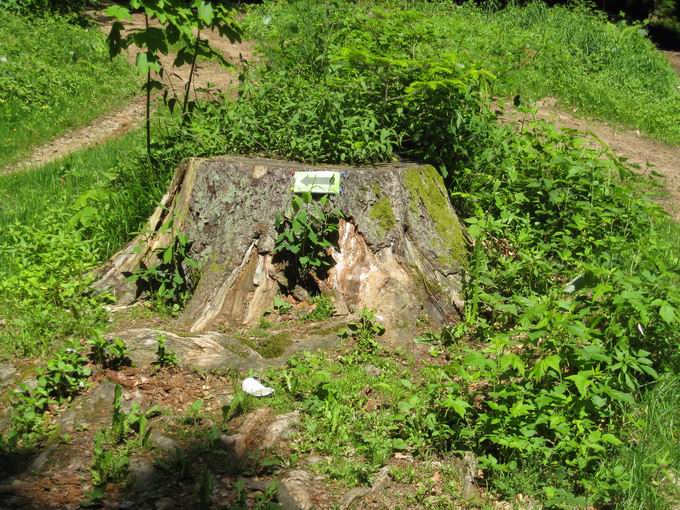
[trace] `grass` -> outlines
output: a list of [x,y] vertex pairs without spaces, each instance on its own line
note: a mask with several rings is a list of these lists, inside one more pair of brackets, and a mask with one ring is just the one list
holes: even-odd
[[52,208],[63,208],[72,203],[86,190],[106,180],[106,176],[112,173],[131,153],[143,148],[143,134],[139,131],[134,131],[124,136],[94,147],[75,152],[62,159],[31,170],[0,176],[0,222],[7,224],[14,222],[25,224],[33,224],[46,210]]
[[137,231],[148,215],[160,194],[162,185],[143,163],[144,135],[141,130],[136,130],[121,137],[97,146],[76,152],[62,159],[29,171],[0,176],[0,224],[39,225],[47,210],[64,210],[74,214],[96,204],[101,215],[87,223],[106,225],[103,256],[108,256],[129,240],[131,234]]
[[680,480],[677,469],[680,464],[680,378],[675,375],[665,377],[647,394],[645,398],[629,415],[628,428],[631,440],[628,447],[623,450],[615,460],[623,465],[631,475],[631,482],[620,507],[631,510],[652,510],[669,508],[672,503],[680,504]]
[[66,19],[54,16],[39,17],[20,15],[0,10],[0,167],[10,164],[22,156],[33,146],[46,141],[69,129],[83,125],[99,115],[122,104],[138,91],[138,80],[130,66],[121,58],[110,61],[104,35],[95,27],[85,28],[69,23]]
[[105,260],[125,243],[140,229],[155,205],[165,185],[164,174],[152,171],[145,162],[143,132],[136,131],[100,146],[86,149],[38,169],[0,177],[0,224],[4,225],[0,243],[0,317],[5,323],[0,329],[0,357],[43,355],[68,337],[87,338],[104,327],[105,318],[101,305],[106,302],[106,296],[92,296],[87,290],[92,281],[91,269]]
[[562,106],[576,108],[578,113],[619,123],[639,130],[655,138],[674,144],[680,144],[680,80],[664,56],[654,48],[642,26],[609,23],[603,14],[590,11],[584,8],[548,7],[543,2],[535,2],[525,7],[512,6],[493,14],[471,6],[451,9],[437,23],[441,36],[450,39],[449,48],[480,62],[498,76],[498,93],[508,96],[519,94],[532,99],[554,96]]
[[[495,12],[471,4],[457,5],[453,2],[398,2],[403,9],[400,14],[404,28],[420,35],[404,43],[415,56],[422,56],[435,47],[438,54],[453,52],[463,61],[473,62],[495,74],[494,93],[507,97],[520,96],[533,100],[548,97],[555,97],[561,106],[575,108],[578,114],[614,122],[636,129],[654,138],[673,144],[680,144],[680,81],[663,54],[656,50],[642,26],[610,23],[602,13],[591,11],[584,7],[548,7],[542,2],[534,2],[522,7],[511,6]],[[263,27],[261,12],[267,11],[278,27],[304,27],[283,4],[270,3],[247,21],[253,36],[265,39],[278,29]]]

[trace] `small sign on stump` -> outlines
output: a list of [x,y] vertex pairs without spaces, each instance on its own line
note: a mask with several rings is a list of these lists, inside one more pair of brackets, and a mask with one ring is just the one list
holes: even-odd
[[301,193],[308,192],[314,194],[338,194],[340,190],[341,173],[334,171],[301,171],[294,174],[294,193]]

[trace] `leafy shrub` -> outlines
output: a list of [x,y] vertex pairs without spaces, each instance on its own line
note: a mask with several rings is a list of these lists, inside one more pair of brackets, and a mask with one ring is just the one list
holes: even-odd
[[273,304],[274,310],[280,315],[286,315],[292,310],[293,306],[282,298],[278,293],[275,297],[274,295]]
[[[271,74],[274,80],[284,66],[297,68],[296,78],[302,75],[323,75],[330,67],[335,48],[345,46],[357,49],[381,40],[390,42],[405,54],[420,59],[450,52],[467,64],[480,63],[499,78],[493,86],[497,94],[511,97],[519,94],[535,99],[554,96],[561,103],[578,108],[579,112],[632,126],[650,135],[672,143],[680,142],[677,116],[680,93],[678,77],[665,58],[648,38],[644,26],[608,22],[606,16],[582,5],[550,7],[547,2],[535,1],[523,6],[513,4],[501,10],[491,10],[471,4],[458,5],[454,2],[400,2],[401,9],[382,9],[367,5],[357,6],[296,1],[290,4],[270,3],[251,15],[246,24],[250,36],[262,41],[262,51],[276,67]],[[297,126],[297,133],[303,132],[302,126]],[[396,27],[404,30],[400,35]],[[365,16],[367,11],[376,14]]]
[[310,193],[306,192],[299,195],[294,195],[291,204],[291,208],[282,215],[278,214],[275,222],[275,226],[279,234],[275,242],[274,254],[283,254],[292,269],[292,280],[289,285],[292,289],[298,283],[305,285],[313,284],[313,277],[321,277],[330,266],[332,259],[328,250],[335,245],[339,226],[339,219],[344,216],[339,209],[333,208],[329,198],[325,195],[315,200]]
[[117,370],[123,366],[128,366],[132,363],[128,356],[128,350],[127,346],[123,340],[118,338],[110,341],[102,336],[96,336],[89,341],[91,348],[90,358],[96,363],[106,368]]
[[142,263],[138,269],[128,277],[128,281],[136,283],[140,293],[151,297],[152,302],[157,309],[176,316],[191,297],[193,290],[194,279],[192,277],[192,271],[198,270],[198,264],[189,255],[191,244],[186,236],[180,232],[176,235],[172,244],[165,248],[158,249],[156,253],[157,263],[147,267]]
[[117,384],[114,391],[113,412],[111,427],[103,429],[97,432],[94,437],[93,459],[91,468],[92,490],[88,493],[87,506],[96,506],[105,496],[106,488],[109,483],[123,480],[129,469],[129,455],[135,449],[142,448],[147,445],[150,434],[148,419],[158,414],[158,410],[155,406],[143,411],[136,402],[127,412],[122,409],[122,388]]
[[306,321],[320,321],[327,320],[332,317],[335,310],[331,296],[323,295],[319,295],[312,298],[313,310],[304,315],[303,318]]
[[95,265],[97,258],[96,241],[83,238],[79,230],[63,226],[68,222],[68,216],[63,213],[46,212],[39,226],[9,225],[6,229],[0,249],[0,299],[2,305],[2,316],[6,324],[0,331],[4,352],[28,355],[44,352],[54,340],[78,335],[90,336],[98,329],[104,318],[102,304],[109,301],[106,295],[92,295],[89,287],[95,277],[87,272]]
[[385,331],[385,327],[378,322],[377,317],[374,311],[365,308],[361,310],[358,320],[349,324],[343,335],[352,338],[356,341],[359,352],[375,353],[378,349],[378,344],[375,337],[383,335]]
[[161,368],[173,366],[177,365],[178,361],[176,353],[166,347],[166,343],[167,339],[163,336],[159,336],[157,341],[158,341],[157,349],[156,354],[156,360],[153,362]]
[[10,429],[7,439],[8,447],[13,448],[21,447],[30,448],[40,441],[47,432],[49,423],[44,419],[44,414],[50,404],[70,399],[85,388],[87,378],[91,375],[91,371],[87,364],[87,359],[79,353],[79,346],[76,342],[67,345],[46,362],[46,367],[38,370],[36,387],[32,388],[22,384],[16,395],[11,417]]
[[[231,6],[207,0],[160,2],[153,0],[130,0],[130,9],[119,5],[111,5],[105,12],[118,20],[113,23],[107,40],[111,57],[118,56],[122,51],[135,47],[139,48],[135,62],[138,72],[146,77],[145,89],[146,93],[146,121],[147,155],[151,159],[151,97],[153,90],[161,90],[164,102],[172,113],[177,104],[181,101],[181,111],[183,122],[189,121],[195,102],[190,100],[193,81],[199,58],[210,59],[227,67],[232,65],[221,52],[212,47],[209,38],[203,38],[202,34],[213,31],[233,42],[240,41],[241,32],[238,24],[232,16]],[[162,77],[170,73],[171,69],[165,69],[160,55],[168,56],[170,51],[176,52],[172,67],[190,66],[182,98],[173,85],[168,85]],[[145,25],[143,29],[136,29],[125,32],[123,23],[131,18],[131,10],[140,10],[144,12]]]

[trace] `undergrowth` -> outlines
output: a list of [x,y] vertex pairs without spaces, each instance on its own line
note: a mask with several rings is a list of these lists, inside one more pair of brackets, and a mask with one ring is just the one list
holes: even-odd
[[[389,17],[397,17],[410,38],[394,34],[410,55],[419,58],[433,51],[440,55],[450,52],[459,56],[461,61],[478,63],[498,77],[494,84],[494,93],[508,98],[520,94],[528,99],[556,98],[561,106],[575,108],[578,114],[604,119],[635,128],[655,138],[674,144],[680,143],[680,80],[664,55],[657,50],[649,39],[644,24],[610,23],[604,14],[590,9],[586,5],[549,7],[542,1],[532,1],[525,5],[510,5],[498,10],[466,3],[443,1],[425,2],[417,1],[383,2]],[[247,19],[250,33],[265,43],[265,53],[274,52],[285,37],[289,59],[295,47],[304,63],[298,64],[305,68],[326,66],[329,56],[323,50],[323,42],[328,38],[340,39],[340,44],[357,47],[355,38],[382,24],[381,10],[370,4],[354,8],[348,19],[359,13],[359,20],[352,20],[352,30],[343,31],[346,20],[335,16],[329,34],[314,33],[314,25],[319,19],[307,20],[298,1],[289,6],[279,2],[267,2]],[[314,36],[322,45],[318,53],[311,47],[302,47],[301,40]],[[352,120],[357,123],[374,120],[368,111]],[[306,37],[292,40],[286,35],[295,32],[306,33]],[[361,110],[361,103],[347,101],[349,107]],[[307,94],[322,95],[319,89],[311,86]],[[286,91],[276,102],[284,101],[293,91]],[[356,97],[355,91],[347,90],[348,95]]]
[[340,3],[319,5],[299,1],[292,4],[270,4],[253,17],[266,13],[268,25],[260,26],[266,65],[252,69],[237,101],[206,104],[183,135],[199,153],[244,152],[315,161],[363,164],[405,157],[434,164],[443,174],[458,212],[467,220],[472,241],[471,268],[466,280],[466,320],[436,337],[441,348],[449,351],[450,364],[429,371],[426,397],[420,398],[415,415],[428,421],[429,430],[419,432],[421,444],[439,451],[474,451],[484,469],[490,488],[507,497],[523,492],[549,506],[611,505],[620,503],[630,493],[633,473],[622,463],[610,461],[629,439],[623,418],[663,372],[676,372],[680,358],[674,335],[678,320],[678,254],[672,239],[661,233],[668,221],[662,211],[639,192],[638,180],[624,162],[604,149],[591,149],[586,141],[537,121],[520,127],[499,125],[488,105],[495,80],[464,53],[450,54],[439,29],[429,27],[430,19],[412,11]]
[[[491,91],[500,85],[464,51],[453,52],[456,32],[451,15],[469,11],[401,2],[386,5],[302,2],[268,4],[251,14],[263,51],[262,62],[244,74],[238,100],[222,99],[197,105],[192,121],[157,143],[154,159],[159,168],[170,169],[184,156],[244,153],[332,163],[366,164],[404,158],[432,164],[442,173],[457,211],[466,222],[471,239],[469,272],[465,276],[466,320],[427,337],[441,362],[408,371],[382,354],[374,318],[367,312],[352,333],[358,349],[337,361],[318,354],[293,360],[285,370],[269,375],[282,390],[281,405],[303,408],[306,446],[334,456],[322,470],[351,484],[370,482],[371,474],[401,449],[416,456],[473,453],[480,463],[488,490],[501,499],[523,494],[548,507],[611,506],[653,508],[669,506],[672,481],[676,480],[677,430],[672,405],[659,407],[655,402],[672,390],[680,362],[676,331],[680,306],[677,227],[640,192],[640,182],[624,161],[576,136],[537,121],[518,126],[500,124],[490,107]],[[111,239],[114,229],[94,209],[91,224],[74,227],[85,242],[92,243],[91,262],[107,251],[98,238]],[[366,396],[366,363],[382,371],[374,398]],[[434,20],[402,8],[408,5],[445,12]],[[668,428],[656,444],[649,442],[661,422]],[[533,6],[522,15],[541,18],[545,12]],[[588,47],[584,32],[573,43]],[[592,78],[594,85],[609,75],[605,72]],[[596,68],[607,71],[607,57]],[[635,87],[626,91],[635,102]]]
[[145,162],[139,132],[135,133],[100,147],[85,150],[34,171],[0,177],[0,222],[4,225],[0,247],[0,355],[31,356],[48,352],[52,346],[69,337],[87,338],[102,328],[106,318],[101,306],[111,299],[104,294],[93,294],[89,287],[96,277],[90,271],[120,248],[148,217],[161,194],[164,184],[164,174],[152,171]]

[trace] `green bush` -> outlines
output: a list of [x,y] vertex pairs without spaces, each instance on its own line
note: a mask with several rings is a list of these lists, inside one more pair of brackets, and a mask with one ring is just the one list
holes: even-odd
[[89,287],[95,276],[88,273],[95,265],[99,258],[96,240],[84,238],[80,231],[65,226],[70,218],[64,213],[54,213],[46,212],[43,221],[33,226],[10,224],[5,228],[0,249],[0,313],[5,325],[0,329],[0,336],[3,354],[11,353],[23,356],[28,356],[46,352],[54,340],[75,336],[91,336],[106,317],[101,306],[108,298],[104,295],[93,295]]
[[[270,1],[251,15],[246,23],[250,35],[259,39],[268,61],[297,67],[296,79],[311,72],[324,74],[329,68],[333,45],[359,48],[366,41],[390,40],[408,55],[419,59],[436,54],[454,53],[460,62],[476,63],[497,76],[493,93],[511,97],[518,94],[533,99],[555,97],[561,105],[577,108],[579,114],[601,118],[634,127],[651,136],[673,144],[680,143],[680,80],[662,53],[657,52],[643,25],[609,22],[605,16],[581,5],[576,7],[550,7],[543,2],[535,1],[523,6],[511,5],[501,10],[491,10],[470,4],[458,5],[453,2],[398,2],[400,9],[392,8],[389,17],[400,19],[393,28],[385,27],[378,9],[368,6],[353,7],[347,2],[319,6],[297,1],[287,5]],[[376,27],[386,28],[387,32],[382,35]],[[376,15],[364,16],[371,9]]]
[[99,331],[106,317],[101,305],[109,300],[105,295],[93,295],[89,287],[95,276],[90,271],[124,245],[135,232],[140,231],[165,187],[166,174],[151,171],[143,155],[142,139],[136,132],[119,140],[74,154],[66,159],[33,171],[0,177],[0,222],[3,226],[0,242],[0,320],[0,355],[30,356],[47,352],[52,345],[70,336],[89,338]]

